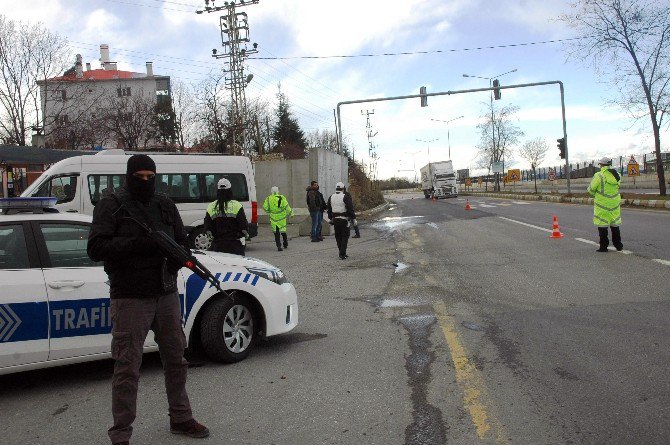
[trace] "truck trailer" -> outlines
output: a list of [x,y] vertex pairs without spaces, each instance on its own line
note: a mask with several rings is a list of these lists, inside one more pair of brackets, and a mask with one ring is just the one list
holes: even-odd
[[451,160],[447,161],[431,162],[420,169],[422,185],[422,190],[426,199],[432,197],[439,198],[456,197],[458,194],[458,185]]

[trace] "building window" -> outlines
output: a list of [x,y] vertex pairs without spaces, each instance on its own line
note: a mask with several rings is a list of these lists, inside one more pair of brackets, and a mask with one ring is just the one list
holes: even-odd
[[127,97],[131,96],[131,89],[130,87],[126,87],[124,88],[118,88],[117,91],[117,96],[120,97]]

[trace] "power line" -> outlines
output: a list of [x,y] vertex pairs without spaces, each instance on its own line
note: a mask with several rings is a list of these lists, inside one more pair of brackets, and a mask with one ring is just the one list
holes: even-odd
[[322,59],[345,58],[376,57],[391,56],[414,55],[421,55],[458,52],[476,51],[488,49],[496,49],[529,46],[565,42],[587,38],[588,37],[576,37],[572,38],[548,40],[544,41],[517,43],[468,48],[464,48],[440,50],[433,50],[421,51],[368,54],[346,55],[309,56],[266,57],[257,57],[249,58],[252,60],[283,60],[306,59]]

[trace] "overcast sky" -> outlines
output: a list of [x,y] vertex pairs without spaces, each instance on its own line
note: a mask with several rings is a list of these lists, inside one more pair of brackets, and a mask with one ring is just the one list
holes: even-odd
[[[554,19],[569,8],[569,2],[561,0],[365,0],[354,2],[319,0],[260,0],[259,4],[242,7],[249,16],[252,42],[258,42],[260,58],[375,54],[379,56],[342,58],[247,60],[247,72],[255,75],[247,90],[247,97],[265,96],[274,102],[279,81],[303,130],[334,129],[333,111],[339,101],[417,94],[421,85],[433,92],[489,87],[487,79],[463,78],[467,74],[488,78],[517,68],[516,72],[499,77],[503,85],[559,80],[564,83],[570,156],[573,161],[591,160],[603,156],[627,156],[653,152],[653,139],[648,118],[636,124],[620,109],[604,105],[616,95],[592,67],[567,56],[565,43],[539,43],[573,37],[572,31]],[[94,68],[99,66],[99,44],[109,44],[111,57],[122,69],[144,72],[146,61],[154,61],[154,73],[189,82],[196,81],[222,66],[222,61],[211,58],[211,48],[221,49],[218,14],[194,14],[205,0],[34,0],[28,1],[0,0],[0,11],[10,18],[41,23],[70,40],[72,54],[80,53]],[[447,160],[449,144],[456,168],[473,168],[479,134],[475,128],[489,101],[488,92],[428,98],[429,107],[421,108],[418,99],[342,106],[342,132],[354,147],[356,160],[367,160],[368,148],[363,110],[374,110],[371,120],[379,163],[379,177],[414,176],[410,171],[430,161]],[[496,105],[519,105],[518,124],[526,133],[525,139],[544,137],[550,147],[544,166],[559,165],[556,139],[562,136],[559,87],[555,85],[503,91],[503,97]],[[527,167],[527,162],[515,155],[512,166]],[[447,141],[447,125],[430,119],[447,120],[465,116],[450,123]],[[665,127],[663,147],[667,151],[670,134]],[[425,52],[429,54],[379,55],[385,53]],[[509,44],[507,48],[475,49]]]

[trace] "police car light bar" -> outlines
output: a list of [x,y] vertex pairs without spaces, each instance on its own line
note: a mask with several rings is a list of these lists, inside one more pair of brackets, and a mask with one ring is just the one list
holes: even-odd
[[21,198],[0,198],[0,210],[7,211],[11,210],[24,211],[42,211],[46,208],[54,208],[58,198],[54,197],[23,197]]

